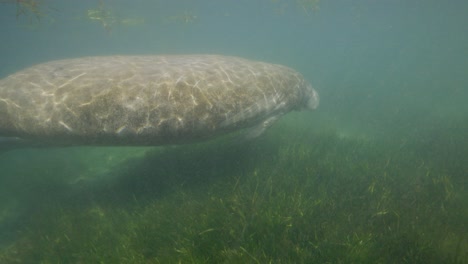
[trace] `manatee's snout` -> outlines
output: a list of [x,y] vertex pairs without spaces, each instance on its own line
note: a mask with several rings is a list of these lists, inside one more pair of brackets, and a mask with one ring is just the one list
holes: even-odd
[[314,90],[310,84],[307,87],[307,94],[308,98],[306,104],[306,108],[310,110],[312,110],[316,109],[319,105],[319,97],[318,93],[315,89]]

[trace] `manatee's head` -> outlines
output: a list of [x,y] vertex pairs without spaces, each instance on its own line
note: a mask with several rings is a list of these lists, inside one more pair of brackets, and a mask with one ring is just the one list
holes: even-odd
[[306,109],[312,110],[316,109],[319,105],[319,97],[318,92],[314,89],[310,83],[305,83],[304,86],[304,106],[302,106]]

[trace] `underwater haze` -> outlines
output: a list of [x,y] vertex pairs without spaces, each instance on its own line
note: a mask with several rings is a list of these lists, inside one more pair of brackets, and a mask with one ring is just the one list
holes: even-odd
[[239,141],[241,132],[200,143],[154,147],[113,147],[11,148],[0,138],[0,263],[468,263],[468,1],[408,0],[165,0],[0,0],[0,80],[27,67],[52,60],[107,55],[208,54],[230,55],[288,66],[303,74],[320,95],[320,105],[315,111],[289,112],[258,138]]

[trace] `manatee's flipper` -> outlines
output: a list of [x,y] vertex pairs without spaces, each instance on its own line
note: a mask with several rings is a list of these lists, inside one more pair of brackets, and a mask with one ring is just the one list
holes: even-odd
[[265,130],[270,127],[279,119],[281,115],[276,115],[268,118],[259,124],[255,126],[248,129],[246,133],[246,138],[248,139],[252,139],[257,137],[264,133]]

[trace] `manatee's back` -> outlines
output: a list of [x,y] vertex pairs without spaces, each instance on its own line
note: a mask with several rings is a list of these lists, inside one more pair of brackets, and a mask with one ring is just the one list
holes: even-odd
[[300,107],[304,104],[304,87],[309,86],[299,73],[283,66],[251,61],[239,58],[213,55],[187,55],[183,56],[127,56],[93,57],[55,61],[38,65],[13,74],[0,81],[0,136],[13,136],[34,139],[70,142],[78,144],[164,144],[206,138],[239,128],[251,126],[270,115]]

